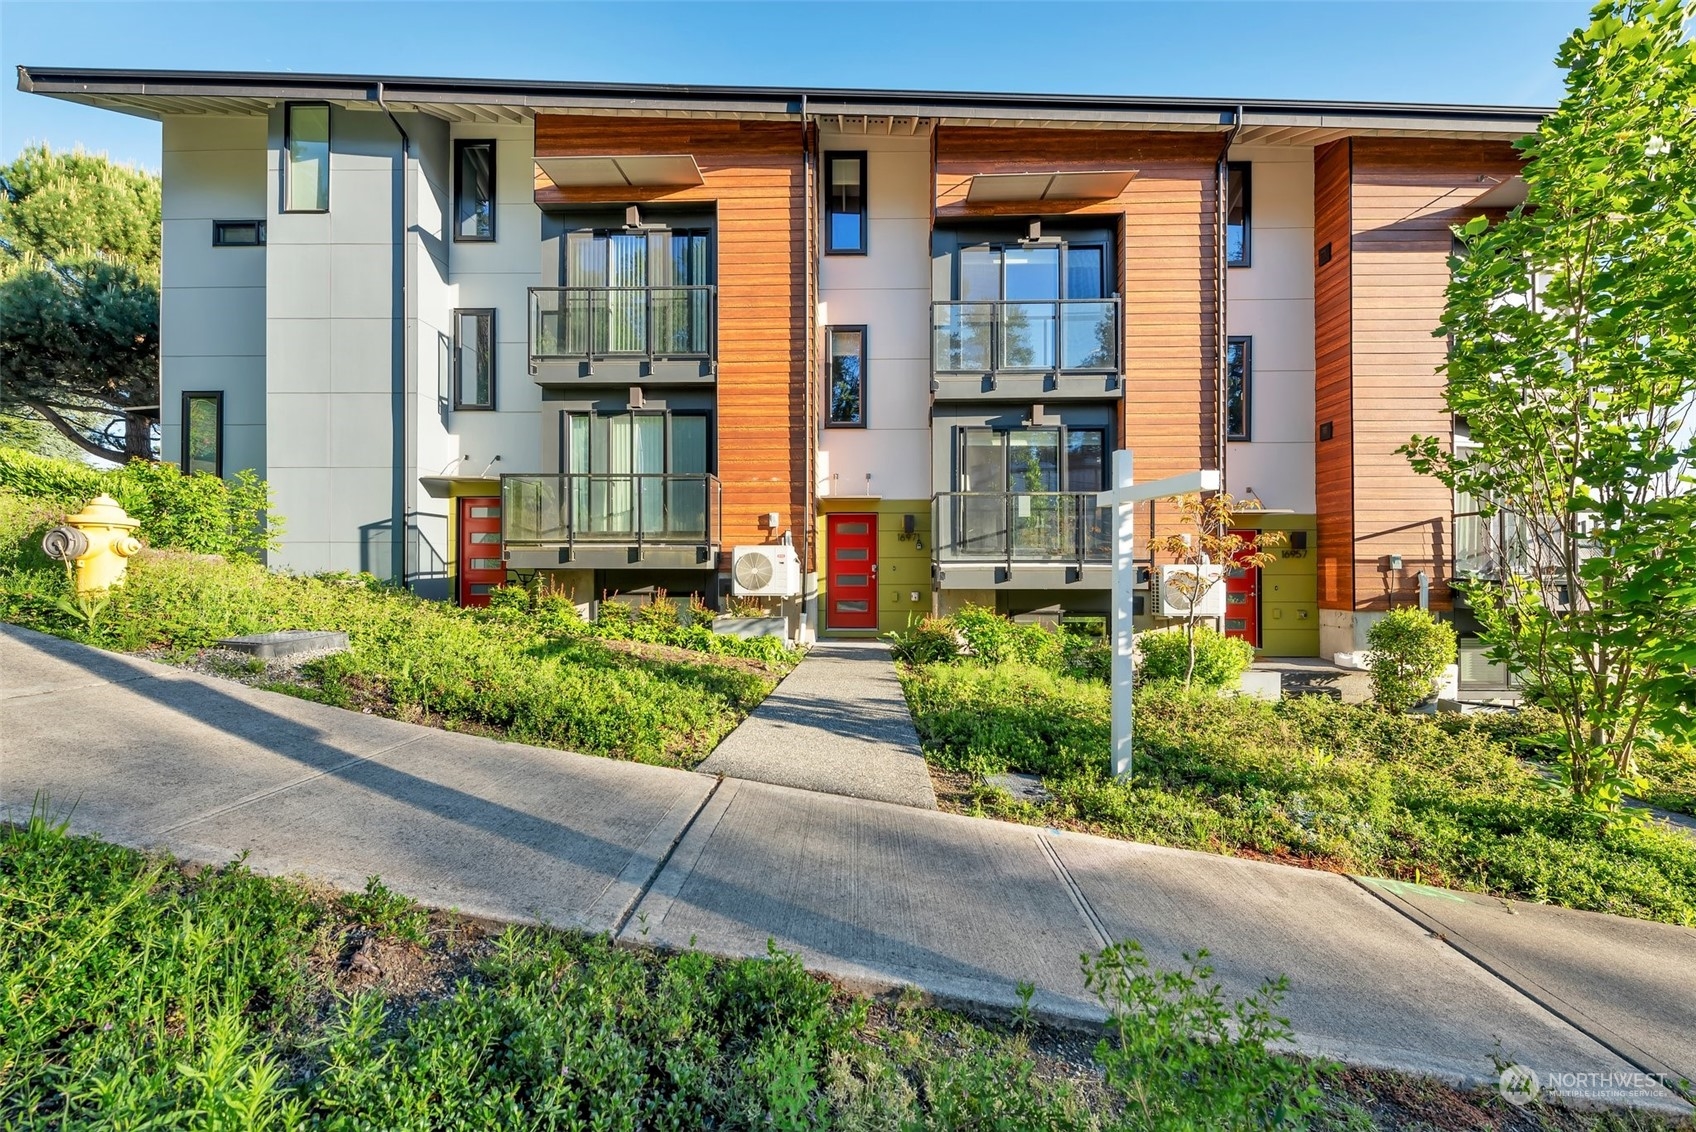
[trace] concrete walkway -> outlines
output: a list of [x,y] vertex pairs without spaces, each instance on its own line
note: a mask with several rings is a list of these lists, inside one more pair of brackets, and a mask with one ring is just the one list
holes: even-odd
[[[1077,957],[1115,939],[1136,938],[1161,966],[1206,947],[1229,994],[1249,993],[1264,979],[1286,973],[1297,1047],[1364,1063],[1493,1084],[1499,1059],[1578,1081],[1627,1081],[1642,1070],[1696,1078],[1696,931],[964,817],[916,808],[523,747],[355,714],[0,627],[0,812],[17,821],[43,796],[80,831],[213,863],[244,853],[259,872],[300,873],[357,889],[371,873],[418,899],[480,915],[610,932],[634,944],[694,946],[728,956],[764,955],[768,938],[800,954],[811,968],[868,991],[911,983],[954,1005],[1006,1010],[1024,979],[1036,984],[1035,1005],[1048,1019],[1098,1021],[1104,1013],[1084,989]],[[1687,1112],[1670,1092],[1639,1080],[1635,1103]]]
[[704,773],[935,810],[937,805],[932,782],[886,643],[871,641],[841,641],[816,644],[796,669],[697,769]]

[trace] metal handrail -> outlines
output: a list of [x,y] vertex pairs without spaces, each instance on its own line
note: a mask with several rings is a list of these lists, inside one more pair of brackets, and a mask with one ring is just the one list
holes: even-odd
[[[712,285],[657,285],[640,287],[582,286],[528,288],[530,358],[535,359],[577,359],[590,361],[615,358],[680,359],[707,359],[714,356],[716,340],[716,287]],[[640,328],[630,324],[626,329],[640,333],[641,348],[613,349],[609,348],[613,332],[610,323],[596,325],[596,296],[603,297],[598,310],[604,319],[613,309],[608,297],[617,295],[641,296],[641,304],[623,313],[640,313]],[[676,349],[676,343],[656,342],[656,334],[664,334],[655,315],[655,295],[675,294],[687,297],[681,313],[688,326],[688,348]],[[583,296],[581,333],[585,338],[581,349],[569,348],[568,303],[573,296]],[[559,321],[551,334],[543,332],[543,319],[548,315]],[[554,308],[546,311],[541,303],[546,296],[554,296]],[[704,310],[697,311],[695,296],[705,299]]]
[[[1013,300],[945,300],[932,302],[931,361],[933,373],[992,373],[1013,371],[1051,373],[1121,373],[1123,366],[1123,302],[1118,296],[1095,299]],[[1017,359],[1009,360],[1007,332],[1013,321],[1008,312],[1034,309],[1052,309],[1052,364],[1021,364]],[[1110,358],[1090,364],[1068,363],[1066,329],[1079,309],[1110,307],[1112,311]],[[964,308],[976,308],[987,314],[987,319],[975,325],[988,336],[987,348],[980,345],[976,352],[987,353],[988,366],[953,365],[940,348],[945,333],[952,340],[962,340],[960,310]],[[1100,328],[1099,320],[1090,320],[1077,325]],[[952,316],[947,322],[938,318],[945,310]]]
[[[722,485],[717,476],[709,473],[510,473],[501,475],[502,541],[507,546],[562,546],[573,549],[578,542],[623,545],[721,545]],[[668,521],[678,487],[700,488],[700,522],[683,529]],[[660,493],[661,520],[658,530],[648,523],[646,512],[651,498],[644,486],[657,483]],[[619,505],[613,506],[614,491],[607,489],[597,509],[594,490],[597,485],[608,489],[623,487],[628,491]],[[533,502],[517,499],[519,490],[528,485],[537,488]],[[617,528],[606,522],[615,514],[629,514],[630,522]],[[587,488],[585,505],[590,514],[579,514],[579,488]],[[528,524],[520,524],[520,519],[533,518]]]
[[[1111,510],[1097,504],[1098,492],[936,492],[932,497],[934,555],[937,561],[979,562],[998,559],[1010,570],[1015,563],[1068,562],[1078,565],[1112,560],[1107,520]],[[1044,500],[1058,503],[1054,529],[1062,534],[1061,544],[1046,553],[1038,553],[1039,547],[1018,547],[1016,535],[1019,529],[1018,507],[1021,500],[1036,504]],[[967,532],[967,502],[974,499],[999,502],[1001,530],[972,534]],[[1090,517],[1098,528],[1096,538],[1090,538]],[[963,545],[968,541],[980,544],[970,548]]]

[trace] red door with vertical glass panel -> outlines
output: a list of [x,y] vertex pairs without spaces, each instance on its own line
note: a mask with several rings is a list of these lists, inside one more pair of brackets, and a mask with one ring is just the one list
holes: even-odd
[[828,559],[826,585],[827,603],[826,627],[833,629],[876,629],[878,624],[877,605],[877,519],[875,514],[842,514],[827,516],[827,541]]
[[463,497],[458,500],[457,528],[458,532],[458,599],[461,606],[487,606],[489,590],[504,583],[506,572],[501,543],[501,501],[499,497]]
[[[1226,572],[1225,589],[1226,598],[1225,629],[1226,636],[1243,639],[1257,649],[1261,644],[1259,606],[1261,570],[1257,567],[1245,567],[1234,563]],[[1251,530],[1235,530],[1230,533],[1245,539],[1253,539],[1259,533]],[[1249,551],[1242,551],[1238,557]]]

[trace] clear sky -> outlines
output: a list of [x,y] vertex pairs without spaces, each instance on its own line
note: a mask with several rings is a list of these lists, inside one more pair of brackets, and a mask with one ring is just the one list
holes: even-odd
[[160,131],[153,122],[18,93],[15,65],[280,71],[566,80],[932,89],[1546,105],[1558,100],[1562,79],[1552,60],[1561,39],[1588,19],[1585,2],[1451,3],[1369,0],[1346,3],[1091,3],[958,0],[954,2],[578,3],[547,2],[141,3],[0,0],[0,52],[6,67],[0,96],[0,154],[8,161],[27,140],[87,148],[157,169]]

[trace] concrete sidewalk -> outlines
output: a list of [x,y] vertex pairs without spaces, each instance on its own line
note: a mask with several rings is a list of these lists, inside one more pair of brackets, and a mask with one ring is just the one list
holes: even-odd
[[[912,983],[957,1006],[1009,1009],[1021,980],[1034,982],[1037,1008],[1055,1020],[1099,1021],[1104,1013],[1083,988],[1078,957],[1113,939],[1136,938],[1164,966],[1204,947],[1232,995],[1286,973],[1298,1048],[1470,1082],[1495,1082],[1498,1058],[1551,1074],[1630,1074],[1639,1070],[1696,1076],[1696,931],[1044,830],[893,805],[508,744],[361,716],[0,626],[0,810],[17,821],[41,794],[80,831],[215,863],[246,851],[255,870],[306,874],[355,888],[370,874],[419,899],[481,915],[615,932],[632,943],[698,947],[725,955],[764,955],[768,938],[801,954],[809,967],[868,990]],[[1636,1102],[1687,1112],[1668,1091],[1647,1087]]]
[[700,772],[934,810],[937,804],[927,765],[886,644],[873,641],[835,641],[816,644],[798,666],[760,706],[699,766]]

